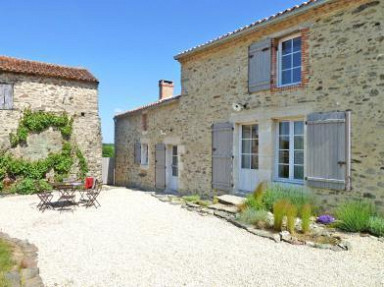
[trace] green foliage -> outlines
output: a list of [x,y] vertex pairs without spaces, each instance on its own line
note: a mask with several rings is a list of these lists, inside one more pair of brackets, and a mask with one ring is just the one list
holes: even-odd
[[103,157],[107,157],[111,158],[115,156],[115,149],[114,144],[103,144],[102,149],[102,155]]
[[368,224],[369,228],[369,232],[374,235],[380,237],[384,237],[384,218],[382,217],[374,216],[369,219],[369,223]]
[[277,231],[281,231],[284,217],[286,215],[288,206],[290,205],[290,202],[288,200],[284,199],[280,199],[273,204],[274,224],[274,229]]
[[200,195],[196,194],[192,194],[194,195],[190,195],[184,196],[182,197],[184,201],[194,203],[198,203],[200,200]]
[[290,202],[300,210],[304,204],[313,202],[313,197],[309,191],[301,187],[291,186],[276,184],[270,184],[267,188],[265,193],[263,197],[263,201],[267,210],[272,210],[274,203],[283,199]]
[[263,223],[267,222],[268,216],[268,212],[265,210],[257,210],[250,208],[246,208],[244,211],[239,214],[238,213],[237,219],[242,222],[247,224],[251,224],[253,225],[258,224],[262,222]]
[[[11,247],[8,243],[3,240],[0,239],[0,272],[5,272],[9,271],[12,267],[13,266],[12,255],[12,251]],[[1,284],[1,280],[0,282]]]
[[25,178],[15,184],[12,188],[12,192],[15,193],[25,195],[33,194],[41,192],[48,191],[52,190],[52,186],[44,180],[40,179],[41,180],[37,180],[29,178]]
[[309,232],[310,230],[310,218],[312,214],[312,209],[310,204],[308,203],[307,203],[303,205],[301,211],[301,222],[302,232],[305,233]]
[[297,207],[290,203],[289,203],[286,208],[287,224],[287,230],[292,234],[296,233],[295,232],[295,222],[297,215],[298,212]]
[[61,132],[62,136],[67,139],[69,138],[72,132],[73,120],[68,117],[66,113],[58,114],[49,112],[45,112],[41,111],[33,112],[29,110],[25,110],[23,117],[19,123],[18,130],[17,128],[16,134],[10,133],[10,142],[12,147],[16,147],[18,144],[26,142],[28,135],[31,132],[39,133],[51,127],[58,128]]
[[368,231],[369,225],[370,217],[374,215],[375,212],[374,207],[371,203],[361,201],[353,202],[352,201],[344,204],[339,207],[336,211],[336,215],[338,220],[337,227],[343,230],[351,232],[357,232]]
[[89,170],[88,169],[88,165],[86,160],[83,154],[79,148],[76,151],[76,155],[78,159],[79,163],[79,168],[80,172],[79,177],[82,179],[84,179],[86,176]]

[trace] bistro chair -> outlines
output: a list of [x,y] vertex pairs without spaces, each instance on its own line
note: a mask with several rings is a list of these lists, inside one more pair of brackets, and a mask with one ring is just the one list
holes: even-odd
[[43,212],[47,209],[53,208],[52,205],[52,200],[53,196],[51,192],[39,192],[41,193],[37,193],[38,198],[39,196],[40,201],[38,205],[37,206],[38,210]]
[[97,208],[101,206],[97,199],[102,189],[102,183],[101,183],[96,179],[95,178],[93,187],[94,188],[87,190],[86,194],[88,198],[88,201],[86,205],[88,207],[93,206],[96,208]]

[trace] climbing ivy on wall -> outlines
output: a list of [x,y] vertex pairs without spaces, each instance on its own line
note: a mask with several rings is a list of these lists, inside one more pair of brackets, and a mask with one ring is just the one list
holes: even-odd
[[6,175],[14,179],[29,180],[42,180],[48,172],[53,169],[55,173],[55,180],[61,181],[68,176],[71,169],[74,163],[74,157],[77,157],[79,165],[79,171],[78,176],[83,179],[88,171],[88,167],[87,162],[83,154],[79,148],[71,145],[70,138],[72,133],[73,119],[69,118],[67,114],[56,114],[42,111],[34,112],[26,110],[20,122],[16,133],[11,133],[10,138],[11,146],[16,147],[17,145],[26,143],[29,133],[39,133],[51,127],[59,129],[63,138],[62,152],[49,154],[47,158],[36,161],[29,161],[24,159],[16,158],[8,152],[4,151],[0,153],[0,190],[4,189],[2,183]]

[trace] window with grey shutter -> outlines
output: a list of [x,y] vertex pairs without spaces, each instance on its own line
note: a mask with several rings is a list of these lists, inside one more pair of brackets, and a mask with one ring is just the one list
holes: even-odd
[[13,85],[9,84],[0,84],[0,109],[13,109]]
[[249,92],[251,93],[263,90],[269,89],[271,84],[271,39],[267,39],[253,44],[249,46],[249,53],[248,80]]
[[141,143],[137,141],[136,143],[135,141],[134,148],[134,163],[136,164],[140,164],[141,162]]
[[233,136],[233,123],[217,123],[212,126],[212,184],[213,188],[223,191],[232,191],[232,168]]
[[314,113],[307,116],[307,148],[306,173],[307,185],[314,187],[341,190],[350,190],[350,112],[331,112],[329,113]]

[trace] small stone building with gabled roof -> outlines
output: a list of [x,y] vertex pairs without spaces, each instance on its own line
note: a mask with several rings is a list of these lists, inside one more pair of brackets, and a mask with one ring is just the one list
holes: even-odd
[[73,130],[71,138],[84,155],[88,164],[89,175],[101,178],[101,132],[98,101],[98,86],[99,82],[87,69],[62,66],[34,61],[18,59],[4,56],[0,56],[0,152],[8,151],[18,157],[34,161],[44,159],[49,153],[61,150],[62,144],[62,138],[59,132],[51,128],[39,134],[33,134],[29,136],[25,145],[11,148],[10,134],[16,131],[25,110],[50,112],[59,114],[66,113],[73,121]]
[[305,186],[319,196],[321,207],[333,206],[342,200],[370,198],[379,206],[384,207],[384,73],[382,68],[384,63],[384,1],[362,0],[310,0],[178,54],[175,58],[181,65],[181,96],[115,116],[116,182],[120,185],[137,186],[148,189],[175,190],[181,193],[195,193],[206,194],[223,193],[246,194],[253,191],[259,182],[265,181],[297,186]]

